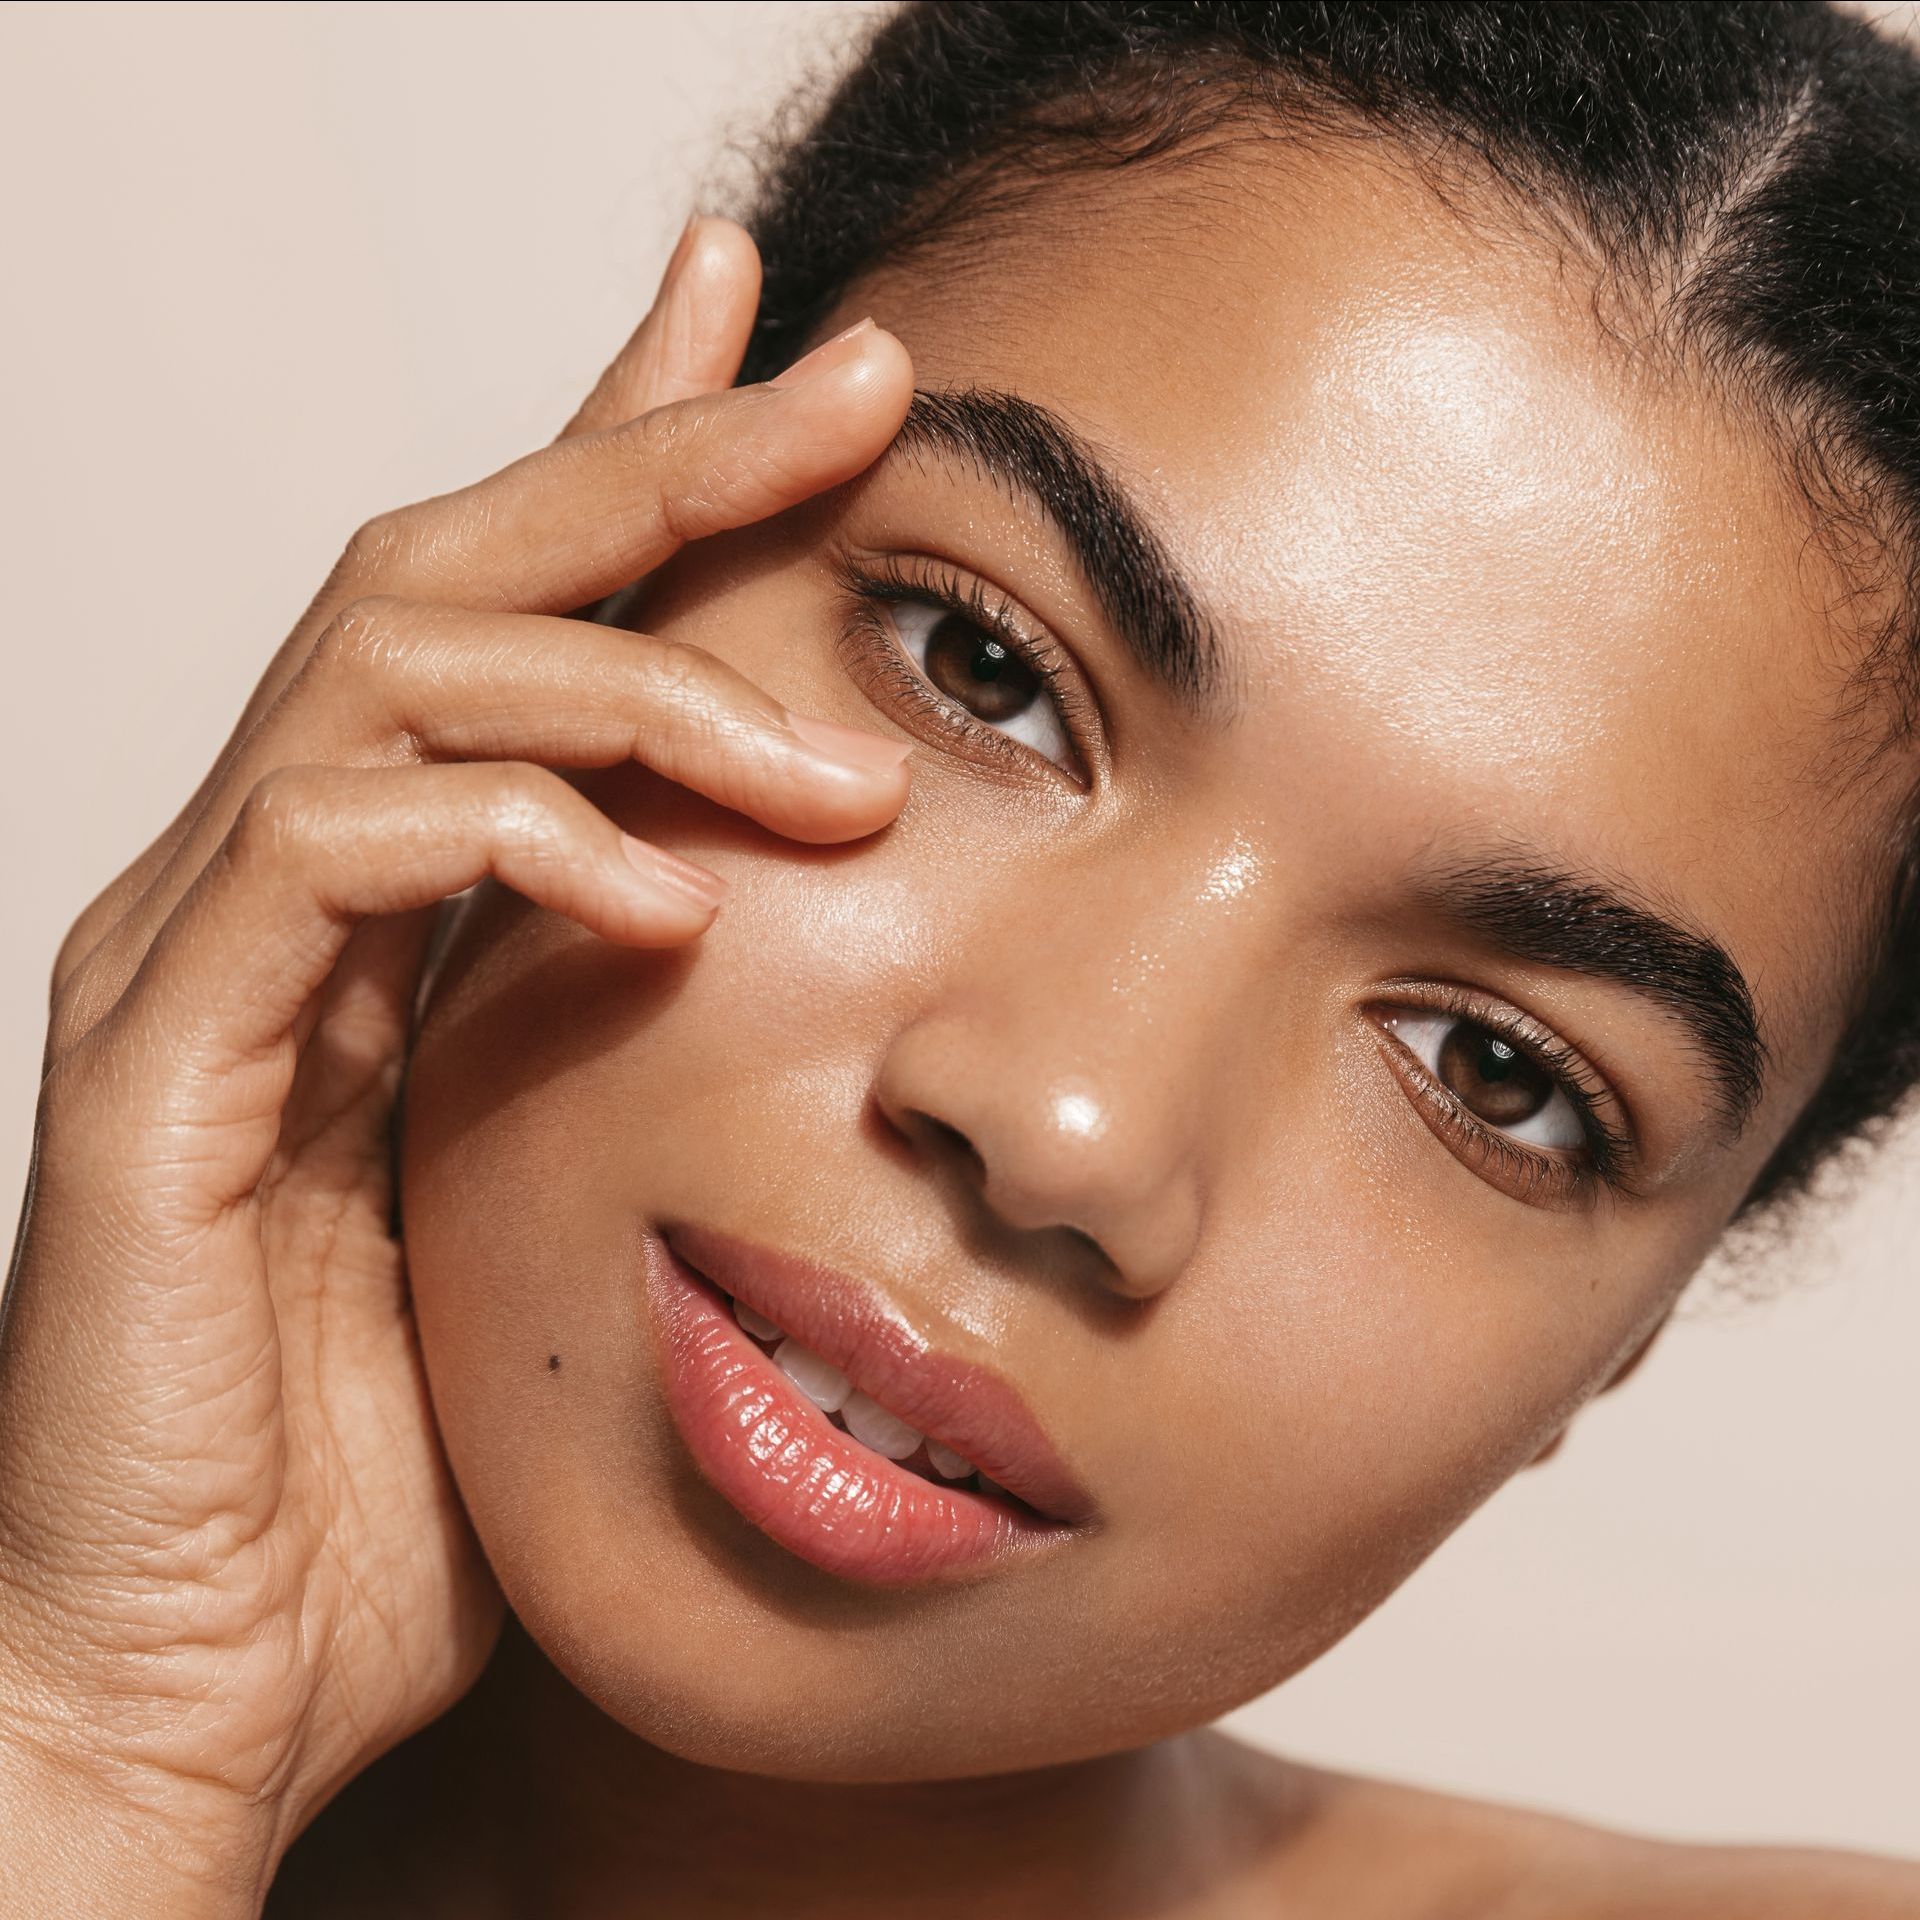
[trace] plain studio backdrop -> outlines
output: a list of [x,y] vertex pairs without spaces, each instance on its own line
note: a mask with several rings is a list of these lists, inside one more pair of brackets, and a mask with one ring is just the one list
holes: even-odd
[[[721,206],[729,141],[845,37],[854,9],[839,5],[159,5],[13,6],[0,13],[0,174],[7,183],[0,482],[14,602],[6,639],[4,1039],[0,1039],[0,1181],[17,1194],[29,1150],[48,967],[72,917],[173,815],[215,754],[258,673],[355,526],[375,511],[465,483],[550,437],[635,322],[691,205]],[[1912,1125],[1848,1206],[1809,1223],[1771,1260],[1772,1297],[1754,1301],[1704,1283],[1638,1376],[1582,1416],[1560,1456],[1502,1491],[1377,1614],[1305,1674],[1231,1718],[1237,1731],[1296,1756],[1681,1837],[1802,1840],[1920,1853],[1920,1138]]]

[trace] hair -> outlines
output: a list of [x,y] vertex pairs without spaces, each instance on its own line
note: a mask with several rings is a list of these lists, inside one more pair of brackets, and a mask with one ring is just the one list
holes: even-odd
[[[777,137],[746,218],[764,259],[763,302],[740,378],[764,379],[786,362],[861,276],[944,248],[947,257],[1059,182],[1180,162],[1248,137],[1359,138],[1408,163],[1449,199],[1463,181],[1557,246],[1576,248],[1647,330],[1766,425],[1823,538],[1859,583],[1854,714],[1876,737],[1844,772],[1889,778],[1920,725],[1920,59],[1834,6],[1645,0],[1629,4],[1224,0],[912,0],[885,18],[823,102]],[[1841,1144],[1881,1133],[1920,1079],[1920,800],[1908,790],[1884,856],[1884,901],[1865,941],[1858,989],[1827,1072],[1744,1198],[1741,1211],[1800,1190]]]

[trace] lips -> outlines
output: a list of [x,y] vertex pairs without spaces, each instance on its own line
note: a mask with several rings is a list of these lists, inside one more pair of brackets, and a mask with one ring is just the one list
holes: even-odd
[[[990,1369],[937,1352],[879,1291],[835,1270],[706,1228],[675,1222],[646,1237],[648,1298],[660,1345],[669,1411],[704,1477],[750,1521],[784,1547],[828,1572],[877,1584],[895,1585],[960,1577],[1061,1542],[1093,1519],[1096,1507],[1017,1392]],[[771,1321],[811,1358],[844,1375],[869,1413],[861,1428],[895,1454],[909,1448],[902,1427],[926,1438],[911,1460],[978,1467],[984,1485],[950,1484],[870,1446],[835,1423],[741,1327],[733,1302],[752,1320]]]

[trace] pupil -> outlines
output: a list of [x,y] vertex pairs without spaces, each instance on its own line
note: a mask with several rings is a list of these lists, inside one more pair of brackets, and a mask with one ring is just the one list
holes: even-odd
[[1003,720],[1015,717],[1031,703],[1039,682],[1017,655],[962,615],[949,613],[934,629],[926,644],[925,672],[939,689],[984,720]]
[[1452,1027],[1441,1047],[1438,1064],[1440,1082],[1476,1116],[1494,1125],[1511,1126],[1537,1115],[1552,1095],[1554,1085],[1549,1075],[1512,1044],[1466,1021]]
[[1483,1047],[1478,1064],[1481,1077],[1490,1082],[1506,1079],[1518,1061],[1518,1055],[1514,1049],[1496,1038],[1489,1038]]

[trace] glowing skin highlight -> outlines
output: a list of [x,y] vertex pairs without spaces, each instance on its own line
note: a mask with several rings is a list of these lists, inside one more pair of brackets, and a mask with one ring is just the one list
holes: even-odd
[[[1067,423],[1146,516],[1221,643],[1234,715],[1198,717],[1144,675],[1057,528],[976,464],[918,452],[763,525],[699,542],[649,581],[621,618],[712,650],[781,700],[911,740],[912,796],[884,831],[849,845],[799,849],[644,771],[614,768],[582,783],[616,819],[725,876],[732,892],[698,947],[668,956],[613,951],[497,892],[475,904],[437,986],[411,1083],[403,1202],[424,1348],[455,1475],[511,1605],[569,1687],[526,1681],[549,1765],[590,1750],[603,1778],[667,1804],[714,1768],[750,1772],[763,1811],[785,1783],[869,1783],[909,1835],[900,1786],[1062,1768],[1029,1791],[1059,1806],[1115,1768],[1240,1784],[1266,1809],[1257,1855],[1279,1863],[1319,1792],[1189,1731],[1296,1670],[1346,1631],[1641,1351],[1815,1078],[1833,1038],[1846,962],[1826,936],[1867,887],[1866,848],[1813,772],[1841,690],[1817,556],[1762,441],[1698,388],[1621,362],[1538,251],[1491,244],[1397,171],[1289,150],[1079,193],[949,269],[934,260],[875,275],[822,330],[867,311],[908,345],[921,392],[1015,394]],[[781,1547],[704,1478],[663,1403],[662,1360],[637,1312],[646,1234],[681,1219],[830,1264],[878,1291],[925,1341],[998,1370],[1032,1406],[1101,1507],[1099,1529],[961,1584],[876,1595]],[[1684,1019],[1621,981],[1516,957],[1448,907],[1445,874],[1523,848],[1612,881],[1721,950],[1753,986],[1768,1078],[1739,1131]],[[912,690],[959,597],[1052,653],[1063,707],[976,740]],[[1479,1019],[1562,1048],[1550,1098],[1499,1146],[1440,1080],[1450,1031]],[[879,1804],[851,1796],[795,1846],[795,1900],[827,1899],[833,1847]],[[1581,1098],[1622,1150],[1619,1184],[1582,1167]],[[1483,1033],[1466,1050],[1490,1109],[1525,1107]],[[654,1885],[696,1888],[695,1864],[650,1840]],[[891,663],[873,583],[909,610]],[[1221,245],[1205,191],[1229,191],[1243,228]],[[573,1687],[637,1742],[584,1733]]]

